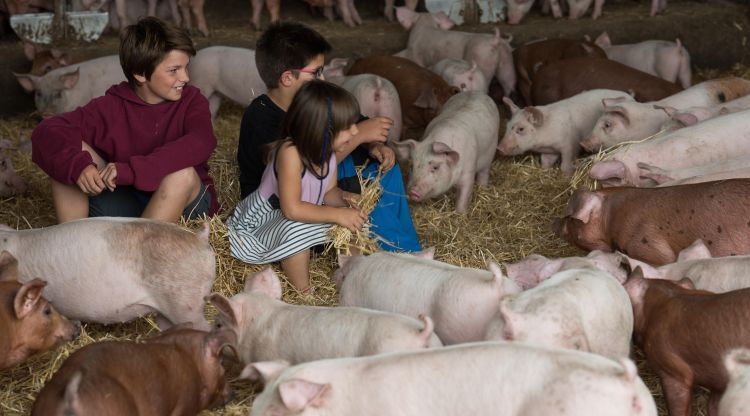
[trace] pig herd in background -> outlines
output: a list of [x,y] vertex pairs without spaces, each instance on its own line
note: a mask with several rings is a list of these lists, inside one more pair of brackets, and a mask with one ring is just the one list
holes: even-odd
[[[495,148],[503,154],[539,153],[544,168],[560,162],[562,174],[572,175],[578,154],[606,149],[606,159],[594,164],[589,174],[606,189],[576,191],[553,228],[558,236],[590,252],[585,257],[547,258],[535,254],[512,264],[488,264],[487,270],[460,267],[434,260],[434,251],[410,254],[381,253],[340,258],[335,276],[341,307],[313,307],[283,303],[280,280],[270,268],[247,277],[244,290],[230,298],[211,292],[216,266],[206,229],[194,233],[172,225],[140,219],[86,219],[38,230],[0,230],[0,366],[5,369],[75,337],[80,325],[65,318],[106,324],[124,322],[153,311],[163,333],[143,343],[102,341],[74,352],[38,395],[33,415],[80,414],[88,408],[99,414],[171,413],[177,405],[188,415],[227,401],[229,393],[220,357],[229,348],[245,366],[240,377],[263,382],[266,388],[253,402],[252,415],[384,415],[657,415],[654,401],[629,357],[631,341],[640,346],[662,383],[671,416],[689,415],[694,385],[710,389],[709,411],[721,416],[740,415],[750,404],[750,293],[750,178],[750,81],[737,78],[710,80],[691,86],[690,57],[681,42],[654,41],[612,46],[606,34],[590,40],[544,39],[511,48],[512,36],[454,31],[446,14],[416,13],[410,7],[396,9],[396,18],[410,33],[406,48],[395,55],[333,60],[325,68],[326,78],[355,94],[365,115],[391,117],[395,122],[389,138],[401,161],[410,165],[408,197],[417,202],[456,189],[456,211],[469,212],[474,183],[487,184]],[[36,75],[17,75],[23,87],[34,92],[39,113],[61,113],[81,106],[124,78],[115,55]],[[254,65],[254,50],[216,46],[200,50],[190,65],[191,82],[206,94],[214,116],[223,97],[244,105],[266,90]],[[511,116],[500,141],[498,106],[487,93],[493,77],[502,87]],[[0,158],[0,190],[19,191],[24,187],[6,158]],[[219,311],[211,332],[202,311],[206,301]],[[580,16],[592,2],[570,0],[571,15]],[[421,141],[404,139],[409,128],[425,130]],[[134,363],[113,370],[112,362]],[[509,98],[512,94],[524,102],[522,108]]]

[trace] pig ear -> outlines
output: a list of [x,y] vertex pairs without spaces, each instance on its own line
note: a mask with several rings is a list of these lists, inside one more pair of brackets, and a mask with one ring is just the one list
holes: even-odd
[[607,48],[611,46],[611,41],[606,31],[604,32],[603,32],[595,39],[594,43],[598,46],[602,48]]
[[40,77],[29,74],[21,74],[13,73],[24,90],[28,92],[32,92],[35,91],[37,82]]
[[256,382],[261,380],[264,384],[268,384],[274,380],[286,369],[290,367],[289,363],[280,359],[279,361],[269,361],[252,363],[245,366],[239,376],[239,379],[244,379]]
[[209,241],[210,229],[209,223],[207,221],[202,224],[202,225],[201,229],[196,232],[196,234],[199,238],[202,241],[207,242]]
[[31,42],[25,41],[23,43],[24,54],[25,56],[29,61],[33,61],[36,55],[37,49],[35,45]]
[[747,370],[750,365],[750,350],[745,348],[738,348],[730,351],[724,358],[724,364],[727,371],[731,378],[735,378]]
[[453,22],[447,14],[442,11],[437,12],[432,14],[433,17],[437,25],[443,30],[449,30],[455,26],[455,22]]
[[412,10],[406,7],[396,7],[396,16],[398,21],[406,30],[410,30],[419,18],[419,14]]
[[502,336],[504,340],[513,341],[517,335],[516,331],[517,331],[520,319],[520,315],[517,314],[510,309],[509,308],[509,303],[514,299],[510,296],[501,298],[499,308],[501,318],[503,322],[503,329]]
[[586,224],[590,221],[592,214],[601,210],[602,202],[602,197],[597,193],[588,191],[583,189],[577,191],[574,194],[568,206],[570,210],[569,215],[571,217],[579,220]]
[[544,117],[543,112],[536,107],[527,107],[523,110],[527,119],[530,123],[536,127],[538,127],[544,124]]
[[220,294],[216,293],[210,295],[205,299],[209,302],[216,308],[219,313],[228,323],[234,327],[238,326],[238,321],[232,301]]
[[271,298],[279,300],[282,296],[282,290],[281,281],[270,266],[260,272],[256,273],[246,280],[245,287],[245,292],[258,292],[263,293],[271,297]]
[[59,76],[59,79],[62,84],[64,89],[71,89],[75,87],[79,79],[80,72],[78,67],[76,70]]
[[293,412],[300,412],[309,406],[318,407],[324,404],[330,394],[331,388],[330,384],[321,384],[295,378],[283,382],[279,384],[278,388],[281,399],[286,408]]
[[641,162],[637,162],[637,167],[639,171],[639,177],[642,178],[650,179],[659,184],[674,180],[674,178],[668,175],[666,171],[658,167]]
[[18,261],[12,254],[7,251],[3,250],[0,254],[0,281],[18,280]]
[[444,154],[448,157],[448,161],[449,165],[453,165],[457,164],[460,158],[459,152],[454,151],[447,145],[441,142],[434,142],[432,146],[432,151],[437,154]]
[[623,377],[628,383],[632,383],[637,379],[638,373],[637,368],[633,361],[628,358],[623,357],[618,360],[623,367]]
[[730,110],[726,107],[721,107],[719,110],[718,114],[721,115],[725,115],[730,113]]
[[677,262],[689,261],[690,260],[705,259],[712,258],[710,251],[703,241],[702,239],[698,239],[686,248],[680,251],[678,255]]
[[623,285],[631,299],[642,299],[645,292],[647,288],[647,282],[644,278],[643,273],[641,267],[636,267],[628,276],[628,277]]
[[619,96],[619,97],[610,98],[606,98],[602,99],[602,103],[606,111],[606,107],[612,107],[617,105],[626,101],[628,101],[628,98],[623,96]]
[[324,67],[324,73],[326,77],[330,77],[343,76],[345,75],[345,71],[344,71],[348,64],[349,60],[345,58],[333,58],[328,65]]
[[412,255],[416,257],[425,259],[434,260],[435,248],[434,246],[419,252],[413,252]]
[[512,115],[515,115],[520,109],[511,99],[507,97],[503,97],[502,102],[508,107],[511,112]]
[[501,283],[505,276],[502,271],[502,270],[498,264],[492,261],[490,261],[487,266],[488,270],[492,273],[496,282]]
[[621,264],[624,264],[631,272],[637,269],[641,269],[641,277],[648,279],[658,279],[662,278],[658,270],[652,266],[646,263],[632,258],[620,252],[621,260]]
[[413,104],[416,107],[426,109],[435,109],[439,107],[439,104],[436,95],[434,86],[433,88],[423,88],[417,98]]
[[351,259],[352,256],[347,255],[340,253],[337,256],[337,261],[339,268],[342,268],[346,266]]
[[678,111],[676,108],[669,106],[653,105],[654,110],[655,109],[659,109],[665,112],[667,116],[671,117]]
[[81,371],[76,371],[66,386],[64,396],[65,410],[74,409],[80,407],[79,400],[79,395],[78,393],[80,384],[82,377]]
[[36,278],[24,284],[19,290],[14,299],[14,308],[17,319],[23,319],[31,313],[36,307],[39,301],[42,297],[43,288],[46,286],[46,282],[40,279]]
[[410,139],[403,141],[395,141],[391,143],[391,144],[395,151],[399,159],[403,161],[409,159],[412,152],[416,147],[417,143],[416,141]]
[[683,113],[676,113],[671,116],[671,118],[686,127],[691,126],[699,122],[698,118],[694,114],[687,112]]
[[235,332],[229,329],[221,329],[219,330],[214,330],[206,336],[204,343],[204,353],[207,358],[216,358],[220,356],[225,348],[230,348],[237,357],[237,337]]
[[630,124],[629,114],[628,110],[624,107],[616,105],[606,105],[605,103],[604,112],[620,116],[623,120],[626,125]]
[[686,277],[674,282],[674,283],[681,287],[685,289],[691,290],[695,290],[696,289],[694,284],[692,280],[691,280],[687,277]]
[[600,180],[615,178],[619,178],[624,179],[626,176],[626,166],[620,160],[603,160],[603,161],[596,163],[589,172],[589,176],[593,179]]

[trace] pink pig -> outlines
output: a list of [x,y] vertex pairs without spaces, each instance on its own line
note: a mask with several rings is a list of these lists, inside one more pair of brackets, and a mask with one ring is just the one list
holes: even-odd
[[265,5],[270,15],[270,22],[274,23],[280,20],[280,0],[251,0],[252,14],[251,23],[255,30],[261,30],[260,22],[263,5]]
[[244,107],[248,105],[256,97],[267,92],[267,87],[260,77],[255,62],[255,51],[251,49],[225,46],[213,46],[199,50],[194,58],[190,62],[190,83],[200,89],[202,94],[209,100],[209,107],[213,118],[215,117],[223,98],[227,98]]
[[422,141],[408,140],[394,144],[400,159],[411,159],[410,177],[407,189],[409,199],[417,201],[440,196],[454,186],[457,190],[456,211],[462,213],[468,209],[475,179],[479,185],[486,185],[489,179],[490,166],[494,156],[494,149],[497,145],[499,122],[499,113],[496,105],[486,93],[474,91],[466,91],[455,95],[446,102],[439,115],[430,122],[425,131]]
[[530,255],[515,263],[502,263],[509,278],[514,281],[524,290],[532,288],[559,272],[573,268],[579,268],[588,267],[607,272],[620,282],[624,282],[626,278],[626,273],[620,266],[621,254],[603,252],[599,250],[594,250],[584,257],[549,258],[536,254]]
[[501,296],[518,293],[520,289],[514,282],[506,278],[496,264],[490,263],[489,270],[463,268],[433,260],[429,252],[421,258],[412,255],[380,252],[368,256],[340,257],[340,269],[335,272],[335,278],[340,287],[340,304],[344,306],[355,306],[402,314],[415,317],[425,313],[435,321],[435,332],[445,345],[483,340],[489,321],[498,318],[496,314]]
[[483,73],[479,71],[475,62],[468,62],[463,60],[446,58],[431,66],[430,69],[445,79],[448,84],[458,88],[462,91],[479,91],[487,93],[489,84]]
[[[272,269],[268,268],[249,277],[244,291],[228,299],[219,294],[212,294],[209,299],[219,312],[217,323],[218,327],[230,329],[237,337],[238,343],[237,352],[243,363],[271,360],[284,360],[293,364],[328,358],[362,356],[403,350],[442,346],[441,342],[433,332],[433,322],[429,317],[420,316],[422,322],[407,316],[352,307],[323,307],[292,305],[281,302],[282,288],[279,279]],[[288,334],[294,334],[293,339],[288,338]]]
[[18,231],[9,229],[0,229],[0,248],[18,256],[20,282],[26,282],[36,276],[44,276],[48,283],[45,293],[49,300],[67,317],[84,321],[108,324],[128,321],[152,312],[158,313],[157,322],[162,329],[183,322],[192,322],[195,327],[207,329],[208,325],[203,314],[203,298],[210,293],[216,271],[215,257],[208,240],[208,226],[197,235],[176,225],[158,221],[132,218],[87,218],[44,228]]
[[490,416],[543,415],[568,416],[657,416],[656,406],[649,391],[638,375],[634,363],[624,356],[617,362],[594,354],[503,342],[482,342],[414,352],[403,352],[365,357],[316,361],[288,368],[285,363],[265,362],[252,364],[243,371],[243,376],[261,376],[266,388],[253,400],[252,415],[267,416],[357,415],[362,416],[401,415],[420,416],[453,416],[457,415]]

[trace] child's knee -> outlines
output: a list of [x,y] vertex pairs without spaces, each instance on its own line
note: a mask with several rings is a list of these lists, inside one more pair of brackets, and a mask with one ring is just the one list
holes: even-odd
[[201,182],[197,173],[193,167],[182,169],[171,173],[165,176],[160,183],[160,188],[164,188],[169,191],[182,192],[192,192],[199,189]]

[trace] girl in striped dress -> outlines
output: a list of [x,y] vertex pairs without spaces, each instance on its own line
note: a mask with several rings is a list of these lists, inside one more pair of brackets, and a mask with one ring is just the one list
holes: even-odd
[[343,191],[337,187],[336,152],[346,145],[357,132],[356,121],[359,115],[359,108],[356,99],[344,89],[324,81],[314,80],[305,83],[296,94],[285,117],[282,130],[284,139],[271,143],[268,150],[268,162],[258,189],[240,202],[228,222],[230,250],[234,257],[251,264],[263,264],[279,261],[285,274],[295,288],[305,293],[310,290],[309,273],[310,247],[325,242],[327,229],[333,224],[338,224],[353,231],[361,228],[367,218],[359,209],[348,206],[357,202],[359,195]]

